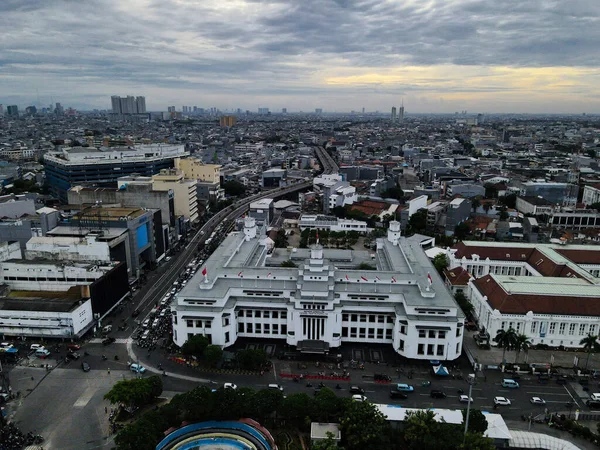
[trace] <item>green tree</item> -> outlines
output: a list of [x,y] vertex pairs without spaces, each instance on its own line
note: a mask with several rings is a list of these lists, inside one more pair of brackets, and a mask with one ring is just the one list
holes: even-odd
[[256,409],[257,418],[263,420],[268,417],[280,408],[283,402],[283,393],[277,389],[263,389],[255,393],[253,397],[254,408]]
[[481,202],[479,197],[474,197],[471,202],[472,202],[472,207],[473,213],[475,213],[477,209],[481,206]]
[[531,340],[524,334],[518,334],[515,339],[514,348],[516,352],[515,359],[515,365],[518,361],[518,358],[521,351],[527,353],[532,344]]
[[509,194],[498,198],[500,204],[501,203],[508,208],[516,209],[516,203],[517,195],[515,194]]
[[115,442],[117,450],[155,450],[157,444],[164,435],[162,434],[165,429],[161,430],[156,427],[156,424],[149,420],[144,416],[143,418],[135,422],[124,427],[115,437]]
[[274,245],[277,248],[286,248],[288,244],[287,237],[284,229],[279,229],[276,236],[275,240]]
[[237,181],[233,180],[228,180],[230,181],[225,181],[222,185],[226,195],[231,196],[242,196],[245,192],[245,186],[241,183]]
[[466,222],[461,222],[455,226],[454,234],[457,240],[464,240],[470,233],[470,229]]
[[319,421],[324,422],[335,421],[338,417],[342,409],[342,405],[343,399],[339,398],[330,388],[323,388],[315,395],[315,402],[317,417],[316,417]]
[[404,423],[404,439],[409,450],[437,450],[439,447],[439,439],[436,433],[438,426],[435,417],[435,413],[430,410],[409,411],[406,415]]
[[489,199],[492,198],[497,198],[498,194],[498,189],[495,184],[490,183],[486,183],[485,185],[484,183],[485,193],[485,198]]
[[205,349],[203,355],[205,360],[210,367],[215,367],[222,357],[223,351],[220,346],[216,345],[208,345]]
[[357,270],[377,270],[376,267],[365,262],[363,262],[357,266]]
[[309,421],[316,417],[316,407],[314,398],[304,393],[295,393],[286,396],[283,401],[280,410],[280,417],[292,421],[297,425],[303,424],[306,421],[307,417]]
[[420,232],[425,230],[427,225],[427,209],[420,209],[411,215],[409,221],[409,226],[411,231],[416,232]]
[[162,381],[157,375],[147,378],[124,380],[118,382],[113,386],[109,392],[105,394],[104,398],[113,404],[124,404],[129,411],[134,410],[151,402],[162,393]]
[[588,206],[588,208],[593,209],[600,211],[600,202],[595,202],[597,203],[594,203]]
[[435,268],[441,276],[442,275],[443,275],[444,270],[448,268],[449,262],[449,261],[446,254],[444,253],[439,253],[434,257],[432,261]]
[[494,444],[493,439],[483,436],[483,434],[469,432],[466,436],[464,444],[461,443],[457,448],[460,450],[496,450],[497,447]]
[[293,268],[297,267],[295,263],[293,261],[289,260],[285,261],[280,264],[280,267],[284,267]]
[[384,415],[378,410],[376,406],[368,402],[351,402],[346,409],[340,420],[340,426],[343,442],[348,450],[356,450],[388,448],[389,442],[390,427]]
[[326,433],[327,438],[318,442],[314,442],[311,446],[311,450],[344,450],[343,447],[339,447],[335,439],[335,435],[330,432]]
[[592,351],[596,351],[600,350],[600,345],[598,342],[599,336],[591,335],[593,334],[588,334],[585,338],[581,339],[580,344],[581,346],[582,344],[584,349],[587,353],[585,369],[587,370],[591,353]]
[[236,359],[240,367],[245,370],[259,370],[264,367],[267,361],[267,357],[264,350],[258,349],[246,349],[240,350],[236,353]]
[[467,317],[471,318],[474,311],[474,306],[462,291],[460,291],[455,294],[455,299],[463,312]]
[[[471,433],[475,433],[484,434],[488,427],[488,423],[486,418],[484,414],[480,410],[476,409],[470,409],[469,414],[469,427],[468,431]],[[465,421],[467,412],[465,408],[463,411],[462,409],[463,421],[463,428]]]
[[494,340],[503,349],[502,360],[503,364],[505,361],[505,355],[506,351],[514,348],[516,340],[516,331],[512,327],[507,330],[502,329],[498,330]]
[[185,342],[181,348],[182,354],[189,356],[194,356],[200,359],[204,356],[204,351],[209,344],[209,340],[205,336],[197,334],[191,337]]
[[403,200],[404,198],[404,193],[400,187],[399,186],[395,186],[381,193],[381,197],[384,198],[391,198],[399,200]]
[[506,209],[506,207],[501,207],[499,211],[499,220],[501,221],[505,221],[508,219],[509,215]]

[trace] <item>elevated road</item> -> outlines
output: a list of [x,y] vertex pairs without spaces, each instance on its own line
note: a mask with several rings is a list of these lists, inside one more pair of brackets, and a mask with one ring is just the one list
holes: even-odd
[[316,147],[316,155],[320,162],[324,170],[323,173],[326,174],[335,174],[339,172],[339,168],[333,159],[326,150],[322,147]]

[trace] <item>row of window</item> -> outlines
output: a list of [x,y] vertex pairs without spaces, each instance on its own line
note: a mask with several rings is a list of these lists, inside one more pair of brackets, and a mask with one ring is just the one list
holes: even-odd
[[378,315],[366,314],[354,314],[342,313],[342,322],[348,321],[353,322],[358,322],[367,323],[365,322],[373,323],[377,322],[378,323],[384,323],[393,324],[395,319],[391,316]]
[[325,310],[326,304],[303,304],[303,309],[318,310]]
[[446,337],[446,331],[440,330],[419,330],[419,338],[427,338],[435,339],[436,337],[440,339],[445,339]]
[[79,278],[60,278],[40,276],[38,277],[23,277],[5,276],[3,280],[14,281],[42,281],[75,282],[95,282],[98,278],[87,278],[83,277]]
[[[434,344],[418,344],[417,355],[439,356],[444,356],[444,349],[445,345],[441,344],[436,345]],[[456,353],[458,354],[460,350],[460,343],[456,343]]]
[[212,326],[212,321],[210,320],[199,320],[187,319],[186,322],[188,328],[193,328],[195,324],[196,329],[197,328],[211,328]]
[[[552,335],[558,334],[559,335],[567,335],[572,336],[576,334],[583,337],[589,333],[595,335],[597,330],[597,324],[590,324],[580,323],[570,323],[570,324],[563,322],[550,322],[548,329],[547,334]],[[503,321],[501,324],[501,329],[506,329],[507,323],[509,328],[513,328],[518,333],[521,331],[522,323],[520,322],[515,323],[511,321],[509,322]],[[530,333],[535,334],[542,330],[540,330],[540,321],[532,321],[530,327]],[[558,331],[556,330],[558,325]]]
[[287,334],[287,324],[282,324],[256,323],[238,323],[238,333],[247,333],[270,334]]
[[287,319],[287,311],[271,311],[249,310],[239,310],[237,314],[238,317],[245,317],[252,318],[250,317],[261,318],[271,318],[275,319],[279,318],[283,319]]
[[392,339],[392,329],[371,328],[349,327],[342,327],[342,337],[348,338],[377,339],[383,339],[390,340]]

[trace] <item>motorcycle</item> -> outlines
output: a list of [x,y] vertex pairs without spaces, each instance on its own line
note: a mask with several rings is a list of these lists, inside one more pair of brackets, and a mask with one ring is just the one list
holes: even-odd
[[102,355],[102,360],[105,361],[107,360],[107,357],[104,355]]

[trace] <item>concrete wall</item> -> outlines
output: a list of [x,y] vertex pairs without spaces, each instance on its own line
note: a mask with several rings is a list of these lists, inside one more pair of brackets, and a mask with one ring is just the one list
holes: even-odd
[[25,259],[30,260],[40,258],[49,260],[70,261],[77,261],[86,262],[95,261],[110,262],[110,251],[108,243],[95,241],[95,239],[90,238],[86,238],[82,240],[69,242],[70,238],[56,238],[47,236],[33,238],[26,244]]
[[33,200],[25,199],[20,200],[10,200],[0,203],[0,217],[15,218],[19,218],[25,215],[36,215],[35,204]]
[[21,259],[22,255],[20,245],[18,242],[0,242],[0,261],[5,261],[11,259]]

